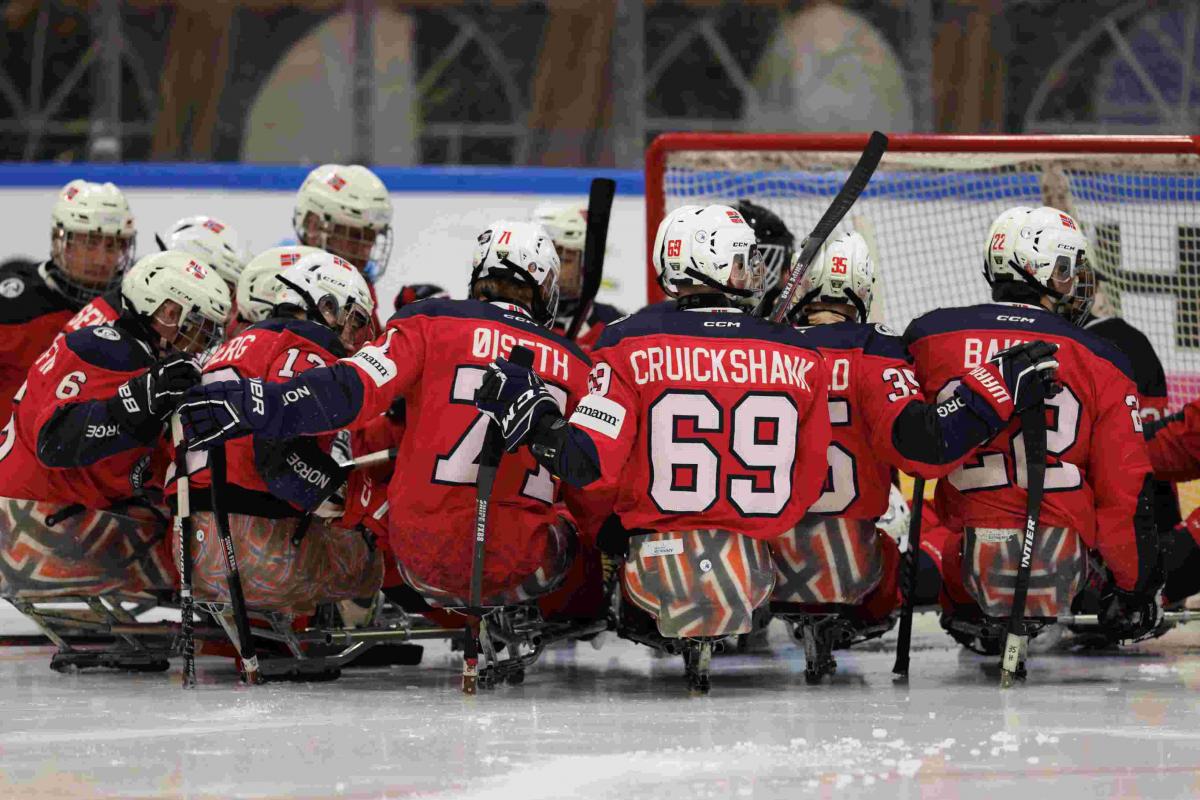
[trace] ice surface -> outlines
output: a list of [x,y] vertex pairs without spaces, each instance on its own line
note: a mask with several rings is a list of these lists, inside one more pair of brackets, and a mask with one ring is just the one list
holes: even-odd
[[[198,691],[180,691],[177,670],[162,675],[56,674],[48,669],[49,649],[0,648],[0,798],[118,797],[487,798],[518,800],[546,798],[883,798],[1054,797],[1191,797],[1200,795],[1200,624],[1116,655],[1035,655],[1028,684],[1002,693],[990,660],[957,650],[931,617],[918,619],[910,684],[893,685],[891,637],[881,646],[838,653],[839,669],[831,684],[805,686],[801,652],[773,629],[773,655],[715,657],[711,696],[688,697],[679,659],[655,659],[646,648],[612,640],[599,652],[586,645],[550,652],[520,687],[506,687],[468,699],[457,691],[459,661],[442,645],[428,647],[421,667],[348,671],[335,683],[239,687],[227,662],[202,658]],[[0,632],[33,632],[28,624],[7,607],[0,611]]]

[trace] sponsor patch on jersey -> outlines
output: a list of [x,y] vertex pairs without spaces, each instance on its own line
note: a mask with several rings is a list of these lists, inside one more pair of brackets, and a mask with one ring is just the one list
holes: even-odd
[[94,334],[100,338],[111,341],[116,341],[120,340],[121,336],[119,332],[112,328],[107,326],[102,326],[94,328]]
[[1002,544],[1012,539],[1018,535],[1019,530],[1010,528],[976,528],[974,531],[976,539],[979,543],[996,544]]
[[883,335],[892,336],[897,336],[898,334],[894,330],[884,323],[875,323],[874,325],[877,332]]
[[608,398],[593,394],[589,394],[580,401],[569,421],[573,424],[599,433],[615,440],[622,429],[626,411],[620,404]]
[[9,277],[0,282],[0,296],[10,299],[13,299],[19,296],[24,292],[26,284],[21,278],[15,277]]
[[377,387],[381,387],[398,375],[397,368],[393,360],[387,356],[384,349],[373,345],[369,345],[364,347],[352,356],[345,360],[354,364],[372,380]]
[[671,555],[680,555],[684,552],[683,544],[683,540],[679,538],[662,540],[647,541],[642,544],[639,552],[642,557],[661,557]]

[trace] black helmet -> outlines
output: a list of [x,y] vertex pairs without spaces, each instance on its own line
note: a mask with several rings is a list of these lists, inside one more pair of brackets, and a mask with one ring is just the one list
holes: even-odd
[[795,242],[795,237],[779,215],[766,208],[746,200],[739,200],[736,208],[753,230],[757,241],[758,251],[762,256],[766,270],[764,285],[770,290],[777,286],[781,276],[791,263]]

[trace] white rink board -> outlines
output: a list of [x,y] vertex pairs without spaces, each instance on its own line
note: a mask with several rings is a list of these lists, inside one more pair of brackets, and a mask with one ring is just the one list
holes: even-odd
[[[499,219],[528,219],[533,208],[541,202],[586,202],[586,196],[528,194],[393,192],[395,238],[390,266],[378,286],[380,303],[389,311],[398,288],[409,283],[436,283],[457,297],[465,297],[477,236],[489,223]],[[235,227],[255,252],[294,240],[291,222],[295,191],[253,191],[187,188],[173,189],[133,187],[124,190],[137,221],[139,254],[155,251],[154,233],[166,230],[178,218],[200,214],[212,215]],[[612,285],[602,290],[600,300],[629,311],[646,304],[644,203],[640,196],[616,196],[610,226],[605,272]],[[50,187],[24,188],[0,187],[0,215],[6,237],[0,259],[18,255],[40,260],[46,257],[49,245],[50,213],[56,190]]]

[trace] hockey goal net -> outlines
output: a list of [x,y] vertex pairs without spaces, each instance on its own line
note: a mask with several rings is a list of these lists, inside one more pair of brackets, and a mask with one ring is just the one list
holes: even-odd
[[[1200,136],[952,136],[890,135],[890,146],[868,188],[847,217],[848,224],[867,238],[880,275],[872,317],[901,332],[912,318],[934,308],[985,302],[990,295],[981,273],[984,242],[992,220],[1007,207],[1052,205],[1075,215],[1092,243],[1091,261],[1103,280],[1102,313],[1121,315],[1149,338],[1165,367],[1171,409],[1200,395]],[[678,133],[658,136],[645,155],[648,251],[663,213],[680,205],[751,200],[781,215],[800,244],[834,196],[866,143],[867,134],[808,134],[786,135]],[[661,299],[650,265],[650,300]]]

